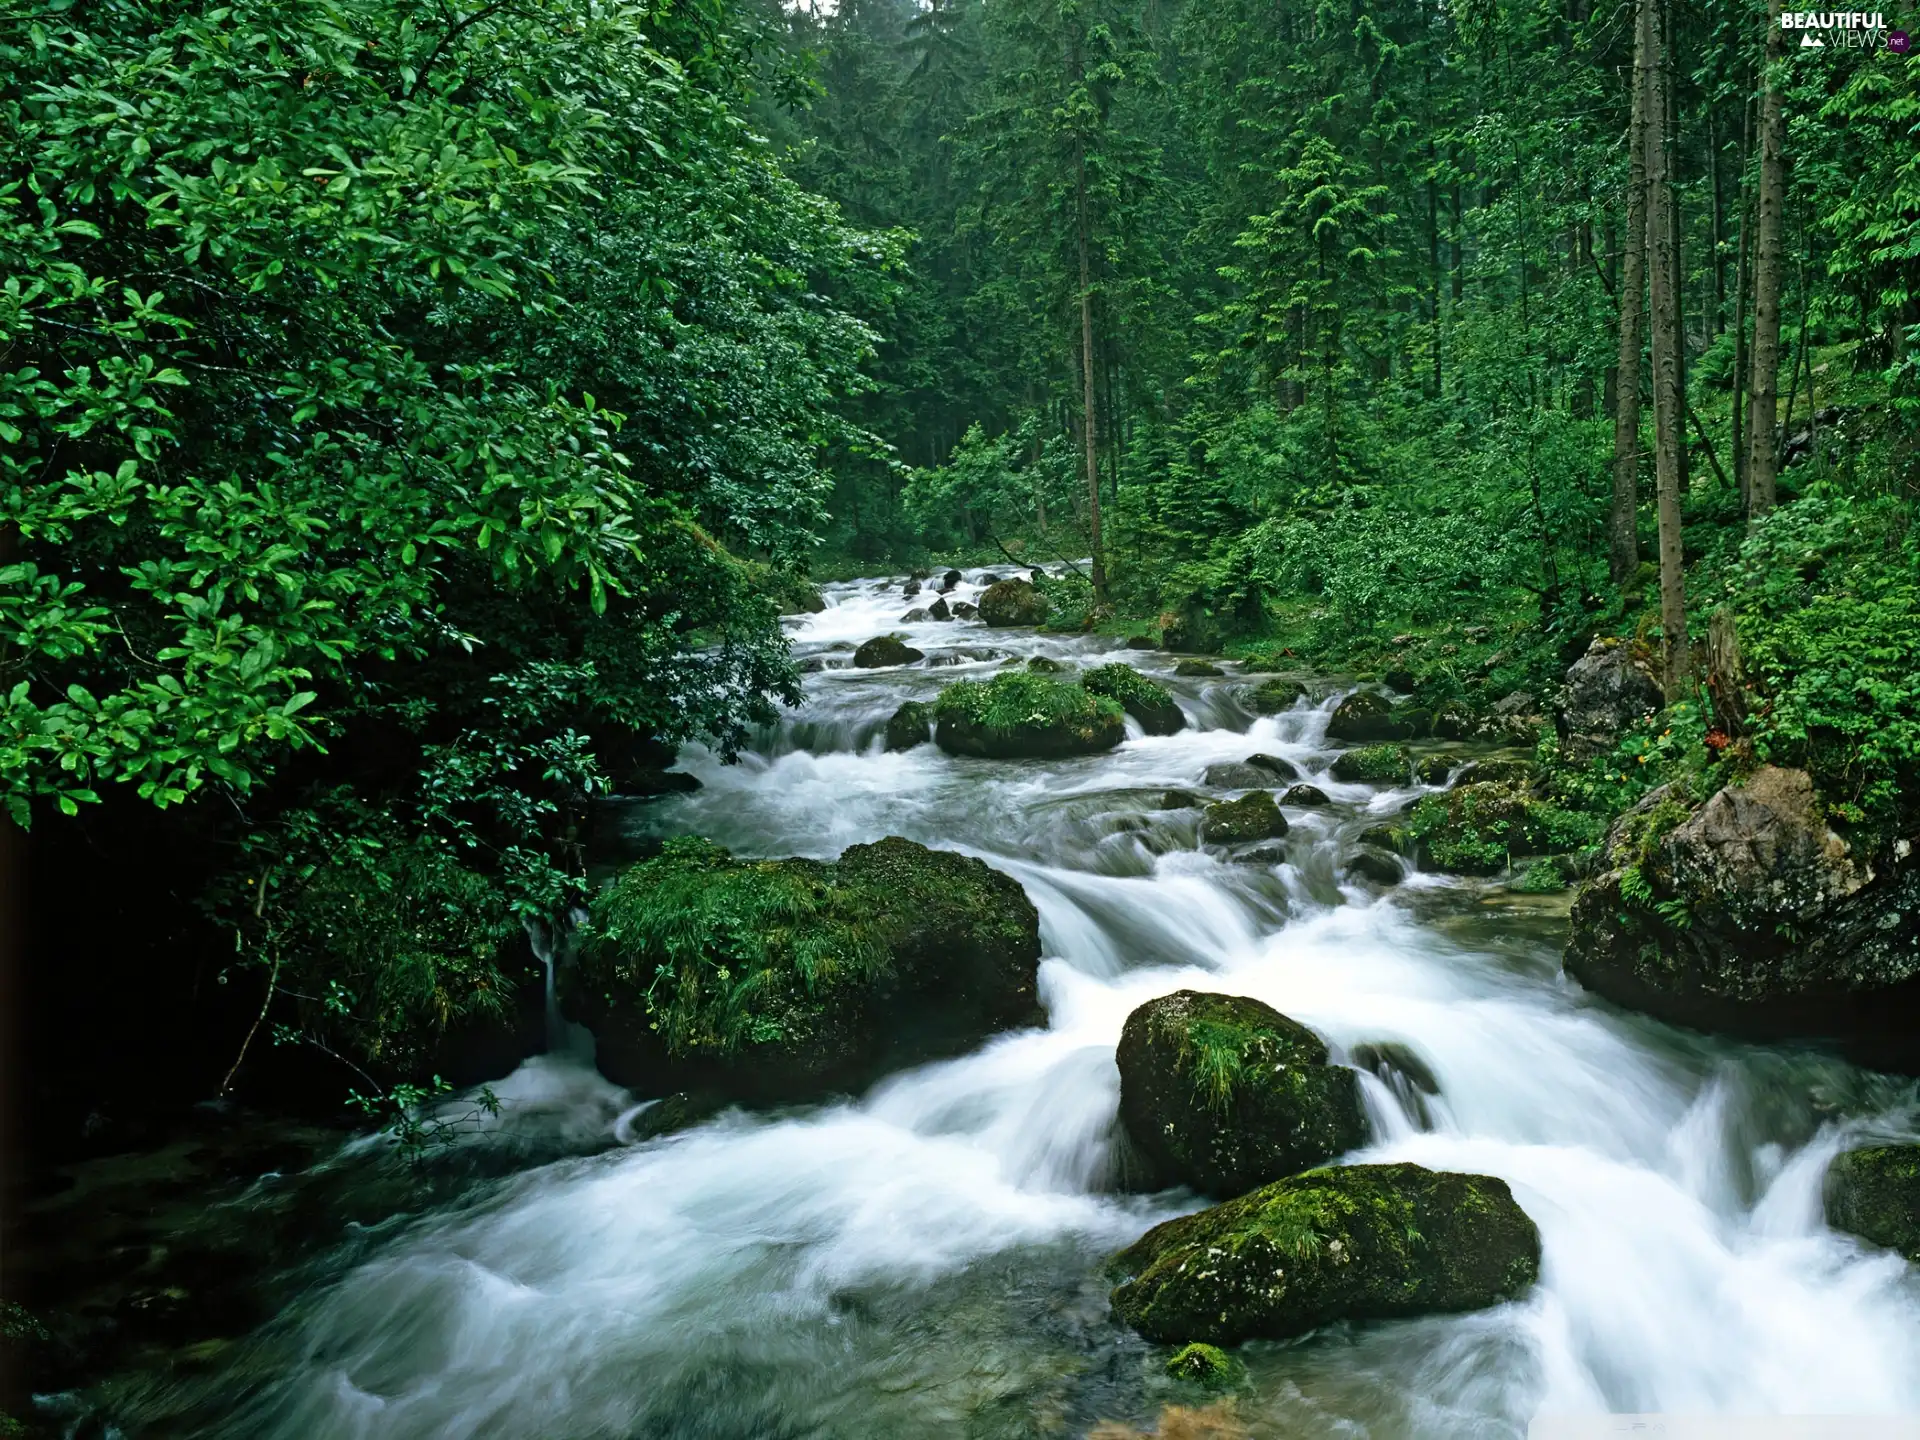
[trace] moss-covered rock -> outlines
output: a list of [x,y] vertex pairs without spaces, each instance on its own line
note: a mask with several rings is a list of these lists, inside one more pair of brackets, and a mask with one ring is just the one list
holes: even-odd
[[1225,673],[1220,666],[1208,661],[1193,659],[1179,661],[1175,668],[1174,675],[1184,678],[1220,677]]
[[1304,684],[1292,678],[1277,677],[1266,681],[1252,690],[1247,697],[1251,708],[1261,714],[1279,714],[1294,708],[1308,693]]
[[1049,612],[1049,601],[1034,586],[1024,579],[1006,579],[989,586],[981,595],[978,602],[979,617],[989,626],[1001,628],[1010,627],[1037,626],[1045,622]]
[[1376,825],[1363,830],[1358,838],[1362,845],[1377,847],[1400,855],[1406,854],[1411,839],[1403,825]]
[[1352,693],[1339,703],[1329,721],[1327,735],[1331,739],[1353,742],[1374,742],[1412,738],[1431,729],[1431,716],[1425,711],[1397,710],[1383,695],[1365,690]]
[[1058,674],[1066,670],[1067,666],[1054,657],[1037,654],[1029,657],[1025,662],[1028,669],[1036,673],[1047,674]]
[[1248,761],[1217,762],[1207,766],[1203,773],[1202,782],[1209,787],[1221,789],[1252,789],[1271,785],[1277,777],[1275,773]]
[[1498,1178],[1431,1171],[1410,1163],[1328,1168],[1285,1179],[1222,1205],[1160,1225],[1114,1259],[1113,1268],[1125,1278],[1110,1297],[1117,1316],[1147,1337],[1167,1344],[1190,1341],[1229,1344],[1252,1338],[1288,1339],[1334,1321],[1379,1319],[1480,1309],[1518,1297],[1538,1281],[1540,1244],[1536,1227]]
[[1179,705],[1163,687],[1126,664],[1112,663],[1089,670],[1081,678],[1081,685],[1088,693],[1114,700],[1151,735],[1169,735],[1186,728],[1187,720]]
[[1166,1374],[1178,1379],[1214,1388],[1233,1383],[1241,1368],[1231,1355],[1216,1346],[1197,1342],[1183,1346],[1165,1361]]
[[578,963],[567,972],[566,1010],[594,1033],[600,1067],[610,1078],[648,1093],[711,1092],[758,1101],[791,1100],[862,1085],[891,1067],[964,1050],[996,1030],[1040,1022],[1035,985],[1039,955],[1038,914],[1017,882],[975,859],[894,838],[849,848],[838,860],[741,860],[701,839],[670,840],[658,857],[629,868],[595,898]]
[[1825,1180],[1825,1215],[1829,1225],[1900,1253],[1911,1263],[1920,1264],[1920,1145],[1906,1144],[1859,1149],[1840,1155],[1832,1162]]
[[1377,885],[1390,887],[1399,884],[1404,877],[1405,871],[1402,862],[1394,855],[1382,850],[1363,846],[1347,858],[1344,864],[1344,871],[1349,879],[1362,880]]
[[1602,847],[1601,872],[1576,895],[1565,965],[1570,975],[1608,998],[1679,1023],[1757,1037],[1830,1036],[1874,1046],[1882,1064],[1909,1065],[1920,1061],[1912,1039],[1920,1019],[1920,857],[1909,842],[1886,841],[1877,850],[1835,829],[1806,771],[1766,766],[1695,804],[1679,785],[1657,789],[1615,820]]
[[1510,758],[1495,758],[1468,762],[1462,767],[1457,777],[1458,783],[1494,783],[1525,786],[1532,784],[1535,773],[1533,765],[1527,761]]
[[851,664],[858,668],[877,668],[909,664],[924,659],[924,652],[907,644],[893,636],[879,636],[864,642],[854,653]]
[[935,703],[937,745],[951,753],[989,758],[1050,758],[1095,753],[1115,747],[1125,736],[1124,712],[1118,702],[1029,671],[1015,670],[997,674],[991,682],[962,681],[945,689]]
[[1288,824],[1269,791],[1254,790],[1236,800],[1210,805],[1205,809],[1200,836],[1206,843],[1228,845],[1283,836],[1287,832]]
[[909,700],[898,707],[888,721],[885,737],[885,748],[889,751],[903,751],[911,749],[929,740],[934,719],[933,706],[926,702]]
[[1381,743],[1346,751],[1336,758],[1330,772],[1334,778],[1342,781],[1392,785],[1405,784],[1411,771],[1411,757],[1403,744]]
[[1417,780],[1426,785],[1444,785],[1453,771],[1453,762],[1446,757],[1437,755],[1430,755],[1419,758],[1414,771]]
[[1263,1003],[1249,998],[1183,990],[1142,1004],[1127,1019],[1116,1054],[1121,1077],[1121,1120],[1147,1166],[1152,1186],[1183,1183],[1207,1195],[1229,1196],[1321,1163],[1364,1142],[1366,1133],[1355,1072],[1328,1064],[1327,1047],[1313,1032]]
[[1327,806],[1331,803],[1330,797],[1320,788],[1308,783],[1298,783],[1289,788],[1281,798],[1281,804],[1304,808],[1315,808]]

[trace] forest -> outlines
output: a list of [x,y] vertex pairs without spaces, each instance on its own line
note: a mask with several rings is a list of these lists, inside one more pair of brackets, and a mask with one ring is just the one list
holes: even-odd
[[[0,1142],[12,1267],[0,1262],[0,1434],[850,1435],[775,1382],[757,1411],[691,1359],[635,1361],[663,1379],[661,1411],[594,1418],[512,1389],[360,1431],[317,1399],[237,1400],[248,1360],[155,1365],[157,1258],[107,1321],[70,1302],[46,1197],[100,1158],[377,1136],[399,1159],[316,1222],[305,1190],[274,1234],[322,1255],[337,1307],[309,1317],[302,1355],[351,1346],[343,1215],[442,1213],[484,1181],[585,1143],[526,1139],[517,1159],[450,1163],[476,1133],[508,1129],[517,1076],[583,1024],[599,1047],[595,1086],[624,1087],[691,1151],[722,1104],[767,1107],[864,1092],[908,1035],[944,1057],[991,1031],[1067,1032],[1070,984],[1036,963],[1099,931],[1101,953],[1175,964],[1173,942],[1139,917],[1203,904],[1195,934],[1264,933],[1340,905],[1338,884],[1490,886],[1555,982],[1677,1029],[1733,1038],[1755,1115],[1793,1090],[1796,1119],[1769,1144],[1793,1152],[1830,1121],[1883,1143],[1913,1139],[1920,1103],[1920,15],[1784,15],[1779,0],[0,0]],[[1266,1395],[1274,1358],[1244,1362],[1212,1344],[1311,1327],[1220,1329],[1177,1295],[1145,1294],[1173,1225],[1209,1221],[1276,1177],[1361,1147],[1354,1094],[1328,1135],[1275,1170],[1214,1155],[1236,1180],[1139,1141],[1130,1055],[1202,1056],[1214,1125],[1250,1055],[1352,1067],[1428,1113],[1452,1092],[1397,1040],[1132,996],[1117,1079],[1089,1104],[1140,1146],[1129,1194],[1185,1186],[1231,1204],[1148,1231],[1113,1297],[1131,1330]],[[1237,745],[1157,777],[1130,817],[1044,829],[1004,781],[967,767],[1069,762],[1187,732]],[[1056,1405],[1061,1427],[964,1433],[1268,1435],[1215,1388],[1043,1394],[1039,1379],[1005,1384],[1029,1418]],[[1171,857],[1113,860],[1109,844],[1191,808],[1177,849],[1282,871],[1276,890],[1122,904],[1061,873],[1169,885]],[[1906,1219],[1833,1223],[1920,1262],[1920,1165],[1873,1190]],[[1000,805],[1013,839],[915,810],[934,781],[895,766],[954,765],[969,806]],[[1419,1190],[1404,1203],[1439,1238],[1500,1192]],[[208,1323],[226,1337],[293,1303],[235,1264],[249,1299]],[[1685,1385],[1608,1388],[1618,1355],[1572,1408],[1689,1400]],[[1920,1351],[1920,1301],[1891,1299],[1865,1329]],[[1767,1347],[1756,1340],[1704,1408],[1739,1408]],[[877,1434],[956,1434],[923,1415],[872,1419]],[[138,1374],[92,1410],[61,1409],[108,1374]],[[1859,1381],[1887,1412],[1920,1410],[1920,1393]],[[1455,1433],[1393,1409],[1371,1434]],[[969,1334],[974,1294],[925,1302]],[[1378,1295],[1332,1314],[1413,1314]]]

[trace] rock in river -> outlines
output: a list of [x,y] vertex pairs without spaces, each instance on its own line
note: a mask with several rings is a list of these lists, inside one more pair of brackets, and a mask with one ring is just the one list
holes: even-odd
[[1539,1232],[1500,1178],[1429,1170],[1405,1163],[1327,1168],[1285,1179],[1208,1210],[1163,1223],[1115,1257],[1111,1267],[1126,1279],[1111,1293],[1118,1318],[1155,1342],[1232,1344],[1249,1338],[1286,1339],[1334,1322],[1478,1310],[1521,1296],[1539,1279]]
[[997,674],[991,682],[964,681],[948,687],[935,702],[937,745],[951,753],[989,758],[1051,758],[1094,753],[1115,747],[1125,736],[1124,713],[1118,702],[1031,671],[1011,670]]
[[1825,1209],[1829,1225],[1900,1253],[1911,1263],[1920,1265],[1920,1145],[1906,1144],[1871,1147],[1844,1153],[1833,1161],[1825,1179]]
[[1180,707],[1166,689],[1125,664],[1113,663],[1090,669],[1081,679],[1082,687],[1091,694],[1107,697],[1119,703],[1127,713],[1140,723],[1148,735],[1162,736],[1173,734],[1185,728],[1187,721]]
[[1283,836],[1287,832],[1288,824],[1269,791],[1253,790],[1238,799],[1208,806],[1204,813],[1201,836],[1206,843],[1228,845]]
[[889,1069],[971,1049],[990,1033],[1042,1020],[1036,997],[1038,914],[1016,881],[972,858],[891,837],[847,849],[838,860],[741,860],[701,839],[669,840],[660,856],[627,869],[595,898],[578,963],[567,972],[566,1011],[595,1034],[599,1067],[609,1078],[647,1093],[710,1091],[756,1101],[789,1101],[862,1085]]
[[1144,1179],[1153,1188],[1180,1182],[1213,1196],[1230,1196],[1321,1163],[1365,1142],[1366,1132],[1355,1071],[1328,1063],[1327,1046],[1310,1030],[1256,999],[1183,990],[1145,1003],[1128,1016],[1116,1054],[1121,1077],[1120,1118],[1150,1172]]
[[909,664],[924,659],[924,653],[892,636],[879,636],[865,642],[854,653],[852,663],[857,668],[876,668]]
[[978,603],[979,616],[990,627],[1038,626],[1046,620],[1049,609],[1048,600],[1025,579],[1007,579],[992,585],[981,594]]

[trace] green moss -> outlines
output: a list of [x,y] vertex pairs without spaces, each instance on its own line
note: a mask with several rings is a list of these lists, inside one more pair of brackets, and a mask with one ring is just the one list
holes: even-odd
[[1123,1280],[1111,1297],[1117,1315],[1149,1338],[1165,1341],[1195,1337],[1221,1345],[1252,1337],[1287,1338],[1339,1319],[1365,1319],[1482,1308],[1516,1296],[1538,1280],[1539,1234],[1502,1181],[1492,1177],[1435,1172],[1410,1164],[1324,1168],[1282,1180],[1214,1208],[1158,1226],[1112,1261]]
[[1825,1194],[1827,1219],[1832,1226],[1899,1252],[1912,1263],[1920,1264],[1920,1145],[1897,1145],[1866,1148],[1845,1153],[1834,1160],[1826,1177]]
[[1490,875],[1505,868],[1513,856],[1566,852],[1595,844],[1606,824],[1602,818],[1536,799],[1516,784],[1489,781],[1465,784],[1443,793],[1423,796],[1410,814],[1408,830],[1437,868],[1461,874]]
[[[1306,687],[1297,680],[1289,678],[1276,678],[1264,682],[1250,693],[1249,700],[1253,710],[1263,714],[1277,714],[1291,709],[1307,696]],[[1248,661],[1249,668],[1258,662]]]
[[1129,666],[1119,663],[1111,663],[1090,670],[1081,677],[1081,687],[1090,694],[1117,702],[1151,734],[1172,734],[1185,727],[1184,713],[1166,689]]
[[1237,799],[1208,806],[1204,813],[1201,831],[1202,838],[1206,843],[1228,845],[1283,836],[1289,826],[1270,791],[1254,790]]
[[1540,859],[1532,862],[1510,888],[1522,893],[1537,894],[1557,893],[1565,890],[1568,883],[1558,862],[1550,859]]
[[1324,1161],[1363,1142],[1366,1133],[1354,1071],[1328,1064],[1327,1048],[1315,1033],[1261,1002],[1248,997],[1181,991],[1142,1004],[1128,1017],[1117,1052],[1122,1084],[1121,1115],[1125,1128],[1161,1183],[1185,1182],[1206,1193],[1232,1194]]
[[874,1051],[873,1006],[889,995],[945,986],[954,1006],[1008,1019],[1032,1013],[1032,972],[1038,957],[1037,915],[1017,884],[979,861],[894,838],[851,848],[838,860],[742,860],[702,839],[670,840],[659,857],[628,868],[595,899],[574,981],[589,1017],[612,1021],[612,1040],[626,1021],[643,1024],[671,1062],[721,1068],[757,1065],[811,1077],[836,1075]]
[[999,673],[990,682],[962,681],[946,688],[934,703],[938,744],[952,752],[1000,758],[1086,753],[1114,746],[1124,737],[1124,712],[1120,702],[1030,671],[1012,670]]
[[1175,1378],[1215,1387],[1230,1383],[1237,1373],[1236,1363],[1227,1352],[1213,1345],[1196,1342],[1184,1346],[1167,1359],[1165,1371]]
[[934,717],[933,705],[922,701],[906,701],[889,718],[885,734],[885,748],[889,751],[904,751],[926,742]]
[[1394,785],[1407,783],[1411,768],[1411,756],[1403,744],[1379,743],[1344,752],[1335,761],[1330,770],[1334,778],[1344,781]]

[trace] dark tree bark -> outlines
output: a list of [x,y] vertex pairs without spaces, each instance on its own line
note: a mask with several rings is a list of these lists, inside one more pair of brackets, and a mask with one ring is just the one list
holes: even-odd
[[1665,119],[1667,112],[1667,60],[1655,0],[1640,0],[1640,32],[1648,60],[1645,70],[1649,259],[1656,478],[1662,623],[1665,640],[1664,688],[1670,701],[1681,693],[1689,669],[1680,519],[1682,394],[1677,341],[1678,278]]
[[1647,224],[1646,134],[1647,130],[1645,25],[1636,28],[1630,115],[1626,238],[1621,260],[1619,341],[1615,373],[1615,430],[1612,501],[1609,518],[1610,572],[1615,583],[1627,583],[1638,569],[1637,515],[1641,417],[1640,413],[1641,367]]
[[1746,479],[1749,517],[1758,518],[1774,505],[1776,464],[1775,431],[1778,388],[1780,316],[1784,250],[1785,124],[1781,90],[1784,41],[1780,24],[1781,0],[1770,0],[1766,64],[1762,81],[1759,128],[1760,156],[1756,199],[1754,305],[1755,318],[1749,391]]

